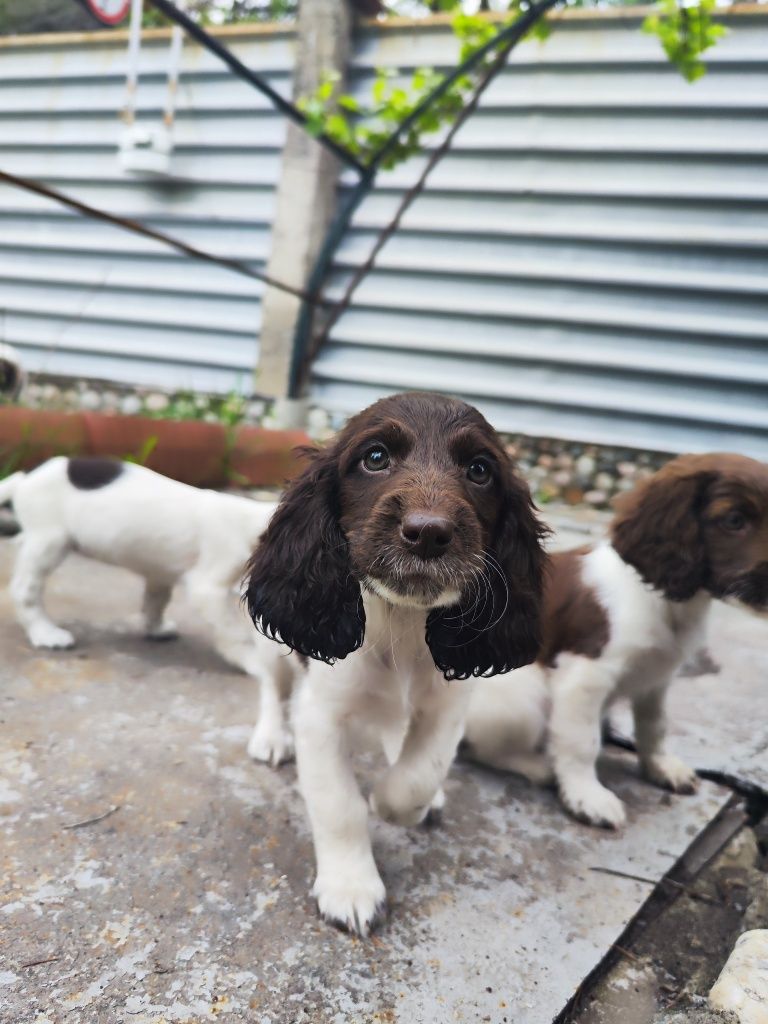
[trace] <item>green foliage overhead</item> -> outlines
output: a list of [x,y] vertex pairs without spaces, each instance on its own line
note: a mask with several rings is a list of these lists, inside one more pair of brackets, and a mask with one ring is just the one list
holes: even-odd
[[[187,0],[186,11],[203,25],[211,25],[241,23],[256,23],[280,21],[295,18],[298,7],[298,0]],[[166,18],[147,3],[143,15],[143,27],[155,27],[170,24]]]
[[[307,128],[314,135],[324,134],[343,146],[365,164],[371,163],[397,128],[414,113],[421,103],[443,81],[444,75],[423,66],[415,70],[407,83],[395,70],[377,69],[368,100],[362,102],[352,95],[338,93],[338,76],[326,75],[313,94],[300,100],[299,105],[307,117]],[[415,119],[413,123],[400,137],[381,164],[384,169],[393,167],[421,149],[424,137],[434,133],[453,122],[474,90],[479,77],[492,64],[496,54],[492,50],[473,70],[472,74],[462,75]],[[454,10],[452,26],[460,45],[458,61],[462,63],[499,33],[500,23],[481,16],[463,13],[460,0],[436,0],[442,10]],[[528,0],[508,0],[506,19],[500,25],[511,23],[530,6]],[[549,30],[542,20],[529,34],[540,39],[546,38]]]
[[[408,82],[392,69],[377,69],[368,99],[362,100],[338,89],[338,77],[326,76],[313,94],[303,98],[299,104],[306,115],[308,130],[315,135],[324,134],[345,148],[364,164],[370,164],[393,133],[440,83],[444,76],[429,68],[417,68]],[[688,82],[693,82],[706,72],[700,56],[726,33],[726,29],[712,22],[715,0],[679,0],[659,0],[657,12],[644,19],[643,30],[658,37],[667,56]],[[469,74],[460,76],[438,99],[419,115],[388,152],[381,165],[384,169],[393,167],[422,149],[425,138],[453,122],[473,92],[479,78],[496,57],[492,50]],[[506,17],[499,21],[466,12],[464,0],[431,0],[426,6],[432,12],[453,13],[452,27],[459,43],[458,63],[462,63],[494,37],[502,27],[515,20],[530,7],[530,0],[496,0],[495,9],[501,4]],[[543,40],[550,32],[543,18],[527,36]],[[402,0],[388,7],[398,13],[413,13],[413,5]],[[591,0],[571,0],[569,6],[592,6]],[[490,3],[480,4],[488,11]]]
[[727,32],[725,28],[712,22],[711,15],[715,8],[715,0],[699,0],[695,5],[683,6],[675,0],[659,0],[657,13],[648,16],[643,23],[643,30],[658,37],[665,52],[687,81],[692,82],[702,77],[707,70],[700,56]]

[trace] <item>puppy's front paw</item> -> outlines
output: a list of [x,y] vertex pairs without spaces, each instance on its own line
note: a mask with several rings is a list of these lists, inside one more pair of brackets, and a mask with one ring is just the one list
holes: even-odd
[[389,823],[407,827],[419,825],[425,820],[431,809],[431,801],[425,801],[406,783],[390,770],[376,784],[369,800],[370,810]]
[[29,632],[29,639],[34,648],[59,649],[64,649],[73,647],[75,643],[75,637],[68,631],[51,624],[39,624],[32,627]]
[[698,789],[699,781],[695,771],[674,755],[662,754],[653,757],[644,762],[642,766],[645,777],[650,781],[659,786],[670,790],[675,793],[692,794]]
[[334,873],[333,877],[319,875],[312,890],[322,917],[329,923],[353,934],[365,937],[386,918],[386,893],[384,885],[374,866],[371,870],[349,870],[339,873]]
[[444,790],[441,787],[434,796],[428,808],[427,813],[423,820],[423,824],[429,828],[437,827],[441,825],[443,820],[443,813],[446,801]]
[[282,727],[263,727],[260,722],[255,728],[249,740],[247,750],[249,756],[254,759],[276,767],[294,757],[293,737],[289,730]]
[[623,803],[618,797],[596,780],[586,783],[561,788],[561,800],[570,813],[579,820],[595,826],[614,829],[620,828],[627,821]]

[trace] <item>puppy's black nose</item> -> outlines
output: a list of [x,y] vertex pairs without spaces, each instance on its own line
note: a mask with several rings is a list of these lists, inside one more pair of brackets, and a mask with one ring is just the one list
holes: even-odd
[[423,558],[431,558],[441,556],[450,545],[454,534],[454,524],[444,517],[417,512],[407,514],[401,524],[401,536],[411,551]]

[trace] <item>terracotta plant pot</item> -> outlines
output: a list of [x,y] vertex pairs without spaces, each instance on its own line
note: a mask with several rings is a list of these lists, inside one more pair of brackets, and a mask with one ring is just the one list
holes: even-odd
[[176,421],[127,416],[108,416],[91,413],[84,414],[87,438],[87,453],[91,455],[128,457],[168,477],[198,486],[223,486],[228,483],[226,471],[227,439],[223,425],[197,421]]
[[72,414],[35,410],[12,406],[0,406],[0,468],[8,472],[20,469],[31,469],[55,455],[71,455],[83,453],[86,446],[86,433],[83,415],[78,413]]
[[278,486],[297,472],[299,464],[293,452],[295,446],[309,443],[309,438],[300,431],[283,431],[254,427],[227,428],[220,424],[197,421],[178,421],[89,413],[58,413],[14,407],[0,407],[0,470],[30,469],[54,455],[85,455],[133,459],[164,475],[196,486],[221,487],[229,484],[259,486]]
[[250,426],[244,426],[237,429],[229,459],[229,466],[233,482],[246,481],[252,484],[269,482],[279,484],[293,477],[301,468],[301,463],[296,455],[295,448],[311,443],[307,435],[300,431],[279,431]]

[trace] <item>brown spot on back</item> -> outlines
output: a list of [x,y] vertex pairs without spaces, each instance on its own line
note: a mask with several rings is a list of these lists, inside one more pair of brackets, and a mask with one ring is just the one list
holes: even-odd
[[607,614],[593,590],[585,585],[582,576],[583,557],[592,550],[588,546],[552,555],[545,589],[543,611],[543,641],[538,661],[551,666],[560,652],[568,652],[594,659],[599,657],[610,637],[610,628]]
[[94,490],[109,485],[122,474],[125,465],[118,459],[78,457],[68,459],[67,476],[73,486],[82,490]]

